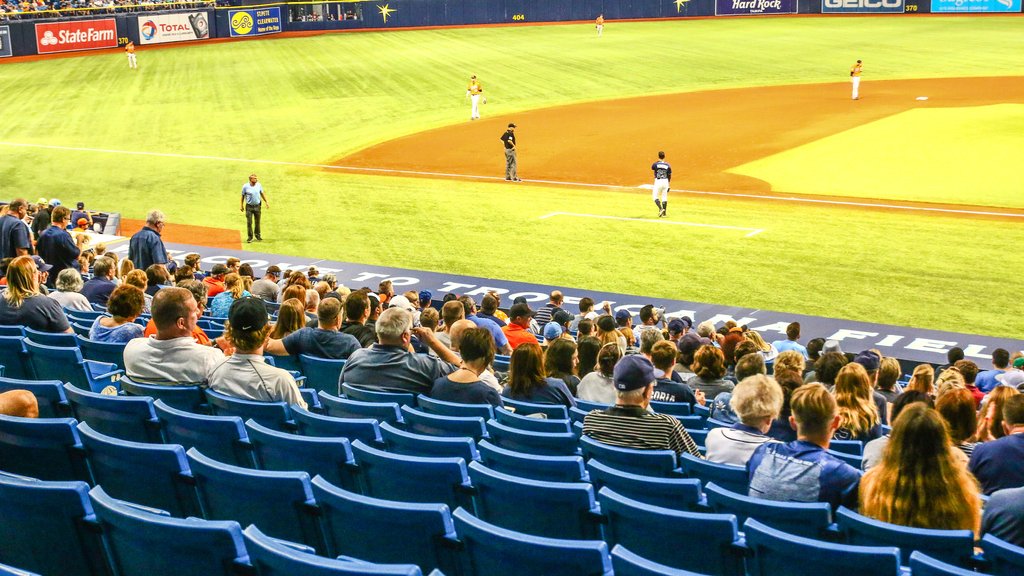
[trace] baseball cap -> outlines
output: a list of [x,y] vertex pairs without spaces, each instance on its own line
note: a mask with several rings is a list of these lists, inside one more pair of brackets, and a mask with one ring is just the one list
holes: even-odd
[[523,302],[521,303],[517,303],[512,306],[509,311],[509,317],[511,318],[532,317],[536,313],[531,309],[527,303]]
[[834,340],[827,340],[823,346],[821,352],[822,354],[832,352],[836,352],[842,354],[843,352],[838,341]]
[[41,197],[37,200],[37,204],[42,204],[44,205],[49,203],[47,199],[43,197]]
[[266,269],[267,274],[271,274],[276,276],[281,274],[281,268],[275,265],[271,265]]
[[1014,359],[1013,366],[1015,368],[1024,368],[1024,357],[1022,357],[1015,360]]
[[880,359],[878,355],[871,351],[863,351],[854,358],[854,362],[861,365],[869,372],[875,371],[879,369]]
[[518,296],[513,300],[513,304],[527,303],[528,302],[526,297],[524,296]]
[[397,295],[392,298],[389,302],[389,307],[396,307],[411,312],[415,312],[415,308],[406,296],[402,295]]
[[229,271],[226,265],[222,263],[218,263],[213,265],[211,272],[212,275],[220,275],[225,274]]
[[252,331],[261,329],[267,325],[268,321],[268,316],[265,304],[259,297],[245,297],[236,300],[230,307],[229,312],[228,319],[233,330]]
[[371,311],[380,305],[381,301],[380,297],[375,293],[371,292],[366,295],[370,301],[370,307]]
[[427,290],[423,290],[419,292],[418,297],[421,306],[427,306],[431,304],[432,298],[432,293]]
[[61,205],[61,201],[58,199],[55,198],[50,200],[50,205],[53,206],[57,206]]
[[32,257],[35,264],[39,272],[47,272],[54,267],[47,263],[39,256],[36,255]]
[[687,354],[692,354],[698,350],[702,344],[702,338],[695,333],[689,332],[681,337],[676,347],[680,353]]
[[630,355],[622,358],[615,366],[613,372],[613,381],[616,389],[622,391],[629,391],[643,388],[655,381],[654,369],[652,363],[645,357],[641,355]]
[[84,209],[85,205],[84,202],[78,202],[76,206],[77,206],[77,209]]
[[631,314],[627,309],[621,309],[615,312],[615,320],[620,321],[633,318]]
[[517,127],[515,126],[517,125],[513,123],[509,123],[508,126],[508,127],[513,128]]
[[88,220],[85,218],[79,218],[76,223],[79,226],[85,226],[88,224]]
[[678,334],[683,332],[685,328],[685,325],[683,321],[679,319],[672,319],[668,324],[668,329],[670,333],[674,334]]
[[562,327],[554,321],[551,321],[546,324],[543,331],[544,338],[547,340],[554,340],[561,336],[562,332]]
[[557,310],[552,317],[553,321],[560,325],[564,325],[565,323],[573,320],[574,316],[570,313],[564,310]]

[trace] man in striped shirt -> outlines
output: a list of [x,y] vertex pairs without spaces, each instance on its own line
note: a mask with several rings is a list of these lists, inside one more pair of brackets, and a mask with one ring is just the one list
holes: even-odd
[[649,450],[670,449],[680,454],[685,453],[701,457],[697,445],[677,419],[669,415],[652,413],[647,411],[656,380],[653,366],[648,359],[640,355],[631,355],[622,358],[614,368],[613,379],[617,397],[616,405],[610,409],[592,411],[585,417],[583,434],[605,444],[634,449]]

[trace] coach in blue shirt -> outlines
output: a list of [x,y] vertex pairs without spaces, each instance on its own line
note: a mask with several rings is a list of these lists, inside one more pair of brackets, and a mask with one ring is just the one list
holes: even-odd
[[167,264],[167,253],[161,237],[161,233],[165,224],[165,216],[160,210],[153,210],[147,216],[146,224],[141,230],[131,237],[129,247],[129,257],[136,269],[145,270],[154,264]]
[[76,268],[77,262],[81,252],[80,247],[87,240],[87,236],[81,234],[74,240],[71,235],[66,229],[71,211],[63,206],[58,206],[53,209],[51,216],[51,225],[40,234],[37,244],[37,252],[44,260],[52,266],[47,282],[48,287],[53,288],[57,277],[62,270],[69,268]]
[[[258,179],[256,174],[249,175],[249,182],[243,186],[242,190],[240,210],[245,212],[247,225],[247,242],[252,243],[254,236],[254,231],[256,241],[262,241],[260,224],[261,220],[261,210],[264,203],[269,210],[269,203],[265,195],[261,184],[257,181]],[[255,231],[253,225],[255,219]]]
[[23,221],[27,214],[28,204],[26,200],[20,198],[10,201],[8,214],[0,219],[0,258],[12,258],[22,255],[30,255],[31,247],[29,228]]

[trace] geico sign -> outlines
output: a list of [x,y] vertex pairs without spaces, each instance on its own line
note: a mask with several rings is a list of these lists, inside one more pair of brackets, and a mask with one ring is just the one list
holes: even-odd
[[863,8],[870,9],[891,9],[902,8],[904,5],[904,0],[824,0],[824,5],[826,8],[841,9],[859,9]]
[[41,24],[35,24],[37,47],[38,53],[47,53],[117,47],[117,32],[115,20],[111,19],[102,20],[76,21]]

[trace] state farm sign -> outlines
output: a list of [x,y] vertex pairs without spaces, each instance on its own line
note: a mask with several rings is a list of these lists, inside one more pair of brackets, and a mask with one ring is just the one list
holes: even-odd
[[111,18],[106,19],[71,21],[35,24],[37,50],[40,54],[108,48],[118,47],[116,21]]

